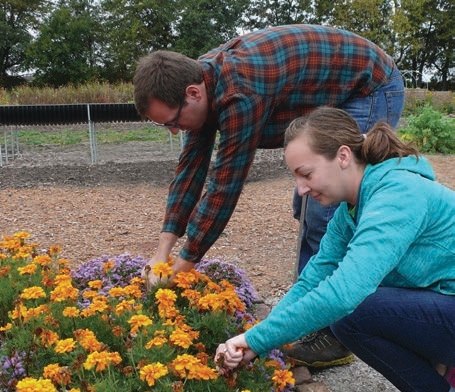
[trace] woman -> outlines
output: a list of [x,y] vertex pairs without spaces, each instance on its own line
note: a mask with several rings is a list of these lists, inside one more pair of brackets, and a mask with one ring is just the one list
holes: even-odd
[[455,363],[455,192],[435,182],[433,170],[427,160],[414,148],[402,143],[388,125],[379,122],[365,135],[361,133],[354,119],[340,109],[321,107],[305,117],[294,120],[285,133],[285,157],[287,165],[295,176],[299,195],[309,194],[325,206],[341,202],[322,240],[320,249],[304,269],[296,283],[265,320],[245,333],[232,338],[218,347],[217,356],[223,353],[226,366],[232,368],[274,348],[329,325],[338,339],[357,356],[381,373],[401,391],[447,392],[455,390],[444,376]]

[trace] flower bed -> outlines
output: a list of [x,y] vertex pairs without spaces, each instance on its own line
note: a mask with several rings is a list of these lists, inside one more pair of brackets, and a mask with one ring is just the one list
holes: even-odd
[[[58,258],[59,247],[51,247],[46,254],[37,254],[38,244],[27,244],[28,233],[20,232],[0,242],[0,305],[4,311],[0,316],[0,391],[6,391],[174,391],[291,391],[294,380],[279,350],[273,350],[268,356],[241,367],[227,377],[222,376],[217,369],[222,363],[214,364],[214,354],[217,346],[231,336],[243,332],[257,322],[253,314],[256,293],[243,272],[231,264],[218,260],[205,260],[198,265],[198,269],[177,275],[174,288],[158,285],[147,291],[139,273],[146,259],[124,255],[113,258],[105,256],[90,261],[71,271],[68,261]],[[164,278],[172,273],[169,263],[159,263],[152,272]]]

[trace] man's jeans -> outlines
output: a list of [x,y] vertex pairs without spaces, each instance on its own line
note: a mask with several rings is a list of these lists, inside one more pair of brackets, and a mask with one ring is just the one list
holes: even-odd
[[438,392],[446,392],[450,390],[448,382],[434,370],[434,365],[439,363],[451,367],[455,366],[455,296],[445,295],[428,290],[380,287],[375,293],[371,295],[349,315],[332,325],[331,330],[343,344],[362,360],[382,374],[401,391]]
[[[404,105],[404,86],[401,73],[396,69],[391,76],[390,82],[367,97],[363,98],[355,98],[346,102],[341,108],[350,114],[357,122],[362,132],[366,133],[375,124],[380,121],[389,123],[392,127],[396,127],[400,118]],[[322,206],[320,203],[308,196],[305,219],[303,229],[298,270],[298,275],[312,256],[318,252],[320,241],[326,230],[327,225],[339,204],[326,207]],[[300,219],[302,200],[295,189],[293,200],[293,211],[295,219]]]

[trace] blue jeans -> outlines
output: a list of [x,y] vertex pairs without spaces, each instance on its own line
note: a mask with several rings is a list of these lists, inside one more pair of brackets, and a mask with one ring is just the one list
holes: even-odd
[[[375,124],[380,121],[389,123],[392,127],[396,127],[400,118],[404,105],[404,85],[401,73],[396,69],[392,74],[389,83],[380,88],[370,95],[363,98],[354,98],[347,101],[340,107],[347,112],[355,119],[364,134]],[[312,256],[318,252],[320,240],[325,233],[327,225],[338,206],[338,204],[326,207],[319,204],[320,203],[308,196],[306,212],[301,242],[298,270],[298,275]],[[292,205],[295,218],[300,219],[302,200],[295,189]]]
[[445,295],[428,290],[418,289],[388,288],[380,287],[376,292],[368,297],[352,313],[331,326],[332,331],[337,338],[341,342],[363,361],[382,374],[401,391],[417,392],[446,392],[450,390],[448,382],[434,370],[434,365],[440,363],[451,367],[455,366],[455,296]]

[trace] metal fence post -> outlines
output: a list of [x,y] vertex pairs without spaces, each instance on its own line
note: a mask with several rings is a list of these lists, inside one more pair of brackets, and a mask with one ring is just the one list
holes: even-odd
[[94,121],[93,123],[91,119],[90,109],[90,105],[88,103],[87,105],[88,122],[89,130],[90,151],[91,153],[91,163],[94,164],[97,162],[97,146],[96,133]]

